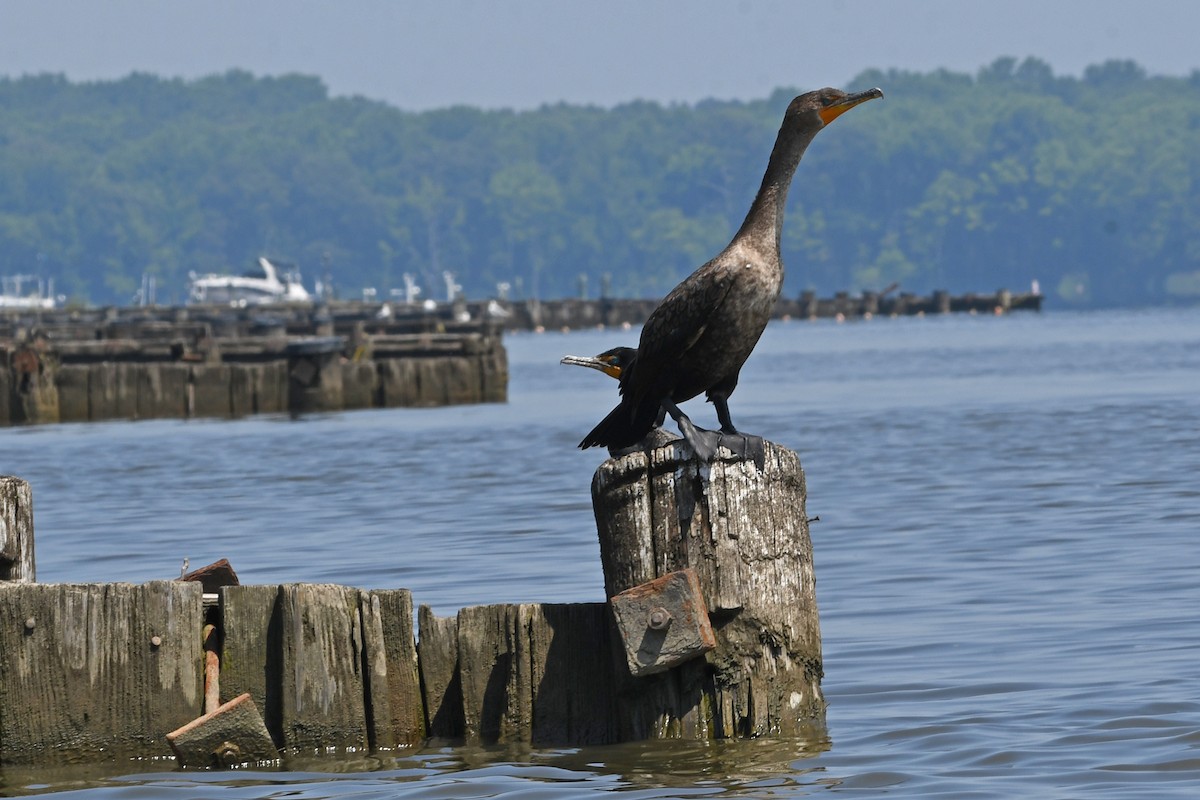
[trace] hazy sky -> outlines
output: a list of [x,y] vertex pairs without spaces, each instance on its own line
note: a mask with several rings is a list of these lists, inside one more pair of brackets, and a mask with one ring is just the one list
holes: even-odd
[[1080,74],[1085,66],[1113,58],[1131,58],[1154,74],[1185,75],[1200,67],[1200,4],[1189,0],[792,0],[677,1],[673,0],[523,0],[440,0],[418,3],[371,0],[0,0],[0,75],[11,77],[40,72],[64,73],[73,80],[114,79],[135,71],[192,78],[240,67],[260,75],[296,72],[320,76],[335,94],[359,94],[415,110],[459,104],[523,109],[558,101],[607,105],[640,98],[662,101],[764,97],[776,87],[846,86],[862,70],[873,67],[925,71],[941,67],[969,73],[1003,55],[1041,57],[1059,74]]

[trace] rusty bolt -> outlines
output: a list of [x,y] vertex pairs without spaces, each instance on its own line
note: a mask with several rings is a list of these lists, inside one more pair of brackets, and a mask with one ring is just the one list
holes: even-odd
[[224,741],[213,751],[213,755],[219,765],[230,767],[240,764],[244,761],[240,747],[236,744],[228,741]]
[[671,614],[664,608],[660,607],[656,607],[650,613],[648,623],[649,628],[655,630],[665,630],[670,624],[672,620]]
[[28,617],[24,622],[24,624],[26,631],[33,631],[36,626],[36,620],[32,617]]
[[157,648],[162,645],[162,640],[160,636],[156,635],[153,635],[150,640],[152,647]]

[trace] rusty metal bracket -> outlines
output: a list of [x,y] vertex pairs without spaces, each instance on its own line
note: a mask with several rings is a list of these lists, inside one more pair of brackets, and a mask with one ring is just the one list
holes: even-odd
[[633,676],[644,676],[664,671],[715,649],[716,642],[696,573],[691,568],[668,574],[620,593],[609,600],[625,650],[630,671]]

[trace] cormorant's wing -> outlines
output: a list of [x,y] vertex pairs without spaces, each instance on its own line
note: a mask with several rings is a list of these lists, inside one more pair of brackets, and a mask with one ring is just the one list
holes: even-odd
[[736,274],[725,253],[698,269],[671,291],[651,314],[643,328],[634,367],[623,375],[621,390],[637,405],[670,373],[672,364],[680,359],[701,337],[714,310],[720,306],[734,282]]

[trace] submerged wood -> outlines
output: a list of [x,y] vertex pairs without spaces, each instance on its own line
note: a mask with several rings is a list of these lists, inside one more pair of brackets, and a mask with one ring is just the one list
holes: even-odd
[[820,688],[822,661],[811,544],[805,508],[805,478],[797,454],[767,441],[765,469],[760,473],[753,463],[720,457],[711,466],[695,461],[682,441],[648,451],[639,451],[604,462],[595,474],[592,489],[607,595],[612,595],[688,566],[697,572],[708,606],[718,646],[702,660],[690,662],[663,675],[624,680],[621,713],[625,737],[683,736],[695,738],[807,734],[823,719],[825,702]]

